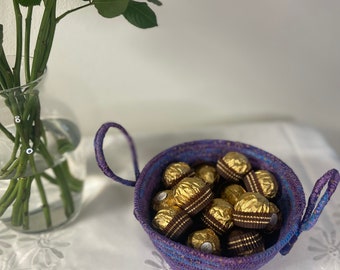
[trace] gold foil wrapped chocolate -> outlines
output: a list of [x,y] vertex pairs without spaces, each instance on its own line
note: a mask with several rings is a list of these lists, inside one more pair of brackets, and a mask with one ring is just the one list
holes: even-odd
[[250,192],[246,192],[240,196],[239,201],[235,204],[234,208],[233,219],[235,225],[243,228],[256,229],[263,229],[267,227],[272,221],[273,223],[273,218],[275,218],[275,214],[270,212],[269,202],[264,196],[259,193]]
[[231,184],[222,189],[220,197],[224,199],[230,203],[230,204],[235,205],[238,201],[240,196],[246,192],[246,191],[241,185],[235,184]]
[[163,234],[171,239],[176,240],[193,224],[192,220],[187,213],[177,206],[174,206],[169,208],[165,208],[158,211],[152,221],[152,226]]
[[259,170],[255,171],[250,171],[244,178],[244,183],[246,187],[247,191],[253,192],[257,192],[269,199],[273,199],[276,195],[278,191],[278,184],[276,179],[272,173],[266,170]]
[[251,165],[247,157],[241,153],[237,152],[228,152],[225,156],[218,160],[217,165],[217,170],[219,174],[227,180],[236,181],[236,182],[242,180],[245,174],[246,175],[251,169]]
[[275,231],[279,230],[282,224],[282,214],[279,208],[273,202],[269,202],[269,208],[270,213],[272,213],[271,221],[269,223],[266,227],[265,230],[266,233],[271,233]]
[[218,182],[218,181],[220,177],[218,173],[217,172],[216,167],[211,165],[206,164],[202,164],[204,165],[201,165],[196,168],[195,169],[195,175],[205,181],[207,184],[212,185]]
[[201,179],[197,177],[186,177],[179,182],[173,189],[173,194],[176,205],[177,205],[187,212],[190,215],[195,215],[205,207],[213,198],[213,194],[209,186]]
[[172,190],[164,190],[159,192],[154,196],[152,206],[155,211],[159,211],[160,209],[167,208],[171,207],[176,205],[173,195],[173,194]]
[[202,230],[196,231],[190,234],[187,241],[187,245],[193,248],[201,251],[205,253],[214,254],[218,255],[219,254],[221,250],[220,245],[220,240],[213,230],[207,228]]
[[227,242],[226,246],[228,251],[231,256],[245,256],[253,254],[264,251],[265,247],[262,235],[257,231],[251,230],[235,229],[229,234],[227,238]]
[[204,210],[202,213],[201,219],[205,225],[213,230],[218,234],[221,235],[225,233],[227,231],[233,226],[233,222],[232,218],[233,214],[233,206],[225,200],[220,198],[216,198],[212,200],[212,201]]
[[166,188],[170,188],[177,184],[180,180],[186,177],[193,176],[194,172],[190,166],[187,163],[183,162],[175,162],[168,165],[163,174],[163,182]]

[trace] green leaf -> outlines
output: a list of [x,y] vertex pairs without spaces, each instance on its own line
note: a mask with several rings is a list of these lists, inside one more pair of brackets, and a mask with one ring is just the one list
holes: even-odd
[[127,8],[129,3],[129,0],[93,0],[93,2],[99,14],[106,18],[112,18],[120,15],[124,13],[124,12]]
[[161,6],[162,4],[162,2],[158,0],[146,0],[149,2],[154,4],[158,6]]
[[40,5],[41,1],[42,0],[17,0],[17,4],[18,3],[23,6],[29,7],[30,6]]
[[123,14],[123,15],[129,22],[135,26],[143,29],[150,28],[157,26],[157,20],[156,15],[153,11],[147,4],[142,2],[130,1],[130,2],[127,8]]

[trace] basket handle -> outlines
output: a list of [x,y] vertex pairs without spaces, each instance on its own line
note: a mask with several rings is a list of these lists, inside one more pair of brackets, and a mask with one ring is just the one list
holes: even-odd
[[[319,179],[318,179],[313,188],[311,195],[310,195],[305,213],[299,225],[298,231],[294,234],[286,246],[283,247],[280,251],[281,254],[284,255],[288,254],[294,244],[302,232],[311,229],[316,223],[324,208],[329,201],[331,197],[335,191],[340,181],[340,177],[339,173],[336,169],[332,169],[327,172]],[[324,193],[320,199],[320,194],[322,190],[327,184],[327,187]]]
[[136,149],[133,141],[131,137],[127,131],[120,124],[113,122],[107,122],[102,125],[97,131],[95,136],[94,143],[95,155],[97,163],[99,167],[105,175],[118,182],[128,186],[135,186],[136,182],[122,178],[115,174],[110,168],[106,161],[103,148],[103,144],[106,134],[110,128],[116,128],[121,131],[126,138],[128,142],[132,155],[132,159],[133,163],[135,176],[136,180],[138,179],[140,172],[138,166]]

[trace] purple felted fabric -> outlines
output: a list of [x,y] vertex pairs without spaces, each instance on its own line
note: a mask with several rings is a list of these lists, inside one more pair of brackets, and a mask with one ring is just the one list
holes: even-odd
[[[174,146],[160,153],[148,162],[140,174],[138,168],[135,149],[133,141],[126,131],[117,123],[106,123],[98,131],[95,138],[95,151],[98,164],[105,174],[114,180],[130,186],[134,184],[134,181],[122,179],[112,172],[106,162],[102,148],[104,138],[107,131],[110,127],[118,128],[126,135],[133,154],[136,178],[134,200],[134,212],[135,216],[156,247],[172,269],[205,270],[219,270],[223,269],[236,270],[245,270],[258,269],[268,262],[278,253],[287,254],[302,231],[311,228],[316,222],[321,212],[335,190],[340,180],[339,171],[331,170],[318,180],[309,199],[305,215],[302,219],[305,208],[305,195],[301,183],[291,168],[282,161],[271,154],[253,146],[237,142],[222,140],[205,140],[189,142]],[[236,257],[230,258],[203,253],[169,239],[156,231],[151,224],[152,216],[151,201],[161,185],[161,177],[164,170],[170,163],[180,161],[186,162],[192,166],[203,163],[215,163],[229,151],[237,151],[247,156],[254,169],[263,169],[272,172],[278,181],[280,188],[277,204],[283,214],[283,223],[277,241],[263,252],[243,257]],[[316,205],[322,189],[327,183],[328,187],[317,205]]]

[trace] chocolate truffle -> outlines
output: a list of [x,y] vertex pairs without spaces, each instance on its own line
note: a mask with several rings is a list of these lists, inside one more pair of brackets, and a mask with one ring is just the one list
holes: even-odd
[[220,245],[220,240],[213,230],[212,230],[208,228],[200,230],[194,232],[190,234],[187,241],[187,245],[193,248],[201,251],[204,253],[214,254],[218,255],[219,254],[221,250]]
[[195,168],[195,175],[205,181],[207,184],[212,185],[218,182],[218,181],[220,177],[218,173],[217,172],[216,167],[211,165],[205,164],[204,164]]
[[166,188],[170,188],[177,184],[180,180],[186,177],[192,176],[194,175],[194,171],[192,169],[187,163],[183,162],[175,162],[168,165],[163,174],[163,182]]
[[273,202],[269,202],[269,212],[273,214],[270,223],[266,226],[265,231],[267,233],[271,233],[275,231],[279,230],[282,224],[282,214],[279,208]]
[[241,153],[237,152],[228,152],[224,157],[219,159],[217,163],[217,170],[220,175],[224,178],[228,180],[235,181],[237,182],[243,179],[244,175],[248,173],[251,169],[251,165],[247,157]]
[[264,229],[269,224],[273,222],[273,218],[275,219],[276,214],[270,212],[269,202],[264,196],[259,193],[250,192],[246,192],[240,196],[239,201],[235,204],[234,209],[233,216],[234,224],[239,227],[253,229]]
[[258,231],[250,230],[236,229],[231,231],[227,238],[227,245],[226,243],[227,250],[231,256],[245,256],[264,251],[265,247],[262,235]]
[[187,213],[180,208],[176,206],[171,207],[162,209],[158,211],[152,221],[152,226],[163,234],[171,239],[176,240],[194,223]]
[[221,235],[223,234],[233,226],[232,216],[233,212],[233,206],[225,200],[220,198],[216,198],[212,200],[212,201],[204,210],[202,213],[201,219],[206,226],[214,230],[217,234]]
[[260,170],[256,171],[251,171],[245,176],[243,180],[246,187],[247,191],[252,192],[257,192],[269,199],[273,199],[276,195],[278,191],[278,184],[276,179],[272,173],[266,170]]
[[201,179],[197,177],[186,177],[179,182],[173,189],[173,192],[175,203],[184,210],[190,215],[194,215],[201,211],[213,198],[213,194],[209,186]]
[[173,194],[172,190],[164,190],[159,192],[154,196],[152,206],[155,211],[159,211],[159,210],[164,208],[168,208],[172,206],[176,205],[173,195]]
[[247,191],[240,185],[236,184],[231,184],[222,189],[221,194],[220,196],[234,206],[238,201],[240,196]]

